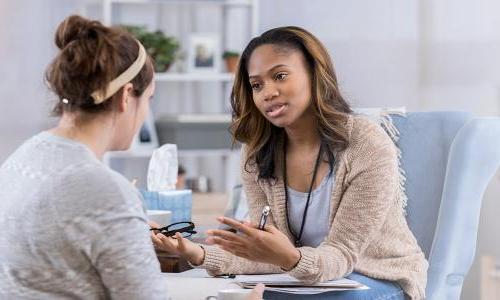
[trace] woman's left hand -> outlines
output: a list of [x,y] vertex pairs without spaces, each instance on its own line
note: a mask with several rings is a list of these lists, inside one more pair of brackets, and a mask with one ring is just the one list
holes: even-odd
[[262,262],[276,265],[286,270],[292,269],[298,262],[300,258],[300,253],[289,240],[288,237],[272,225],[266,225],[264,230],[257,229],[257,226],[248,222],[242,223],[233,219],[225,217],[218,217],[218,221],[231,227],[237,230],[241,234],[236,234],[232,232],[224,230],[211,230],[207,231],[208,235],[207,242],[211,244],[217,244],[224,250],[244,258],[254,261]]

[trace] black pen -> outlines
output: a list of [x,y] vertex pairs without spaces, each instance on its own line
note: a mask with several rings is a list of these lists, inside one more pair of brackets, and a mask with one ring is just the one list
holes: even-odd
[[270,212],[270,208],[269,206],[265,206],[262,212],[260,220],[258,227],[258,229],[263,230],[264,230],[265,226],[266,223]]
[[212,277],[219,278],[227,278],[232,279],[236,278],[236,275],[232,274],[219,274],[221,275],[216,275]]

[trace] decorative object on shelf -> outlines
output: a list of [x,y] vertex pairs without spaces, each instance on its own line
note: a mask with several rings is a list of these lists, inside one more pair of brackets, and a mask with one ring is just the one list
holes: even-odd
[[166,36],[162,31],[158,30],[153,32],[146,30],[146,28],[142,26],[129,26],[125,25],[124,28],[130,32],[143,44],[147,51],[154,61],[154,67],[156,72],[166,72],[179,56],[178,52],[179,48],[179,44],[176,38],[170,36]]
[[137,134],[134,139],[130,149],[134,151],[153,150],[159,147],[158,136],[156,131],[153,113],[149,110],[148,116]]
[[203,175],[200,175],[200,176],[188,178],[186,180],[186,187],[194,192],[198,192],[203,193],[211,192],[211,183],[209,178]]
[[219,35],[212,33],[194,33],[190,35],[188,50],[187,68],[189,72],[202,72],[217,73],[220,69],[220,40]]
[[234,73],[235,73],[240,55],[239,52],[226,50],[223,54],[222,56],[225,62],[227,72]]

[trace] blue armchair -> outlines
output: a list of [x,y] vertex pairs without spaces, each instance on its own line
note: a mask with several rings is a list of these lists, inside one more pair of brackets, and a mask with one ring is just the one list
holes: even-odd
[[402,152],[402,165],[406,173],[406,190],[408,198],[407,215],[408,224],[418,241],[430,263],[426,293],[428,299],[459,299],[464,279],[473,261],[475,250],[481,203],[486,186],[500,165],[500,118],[473,118],[469,113],[457,112],[423,112],[421,113],[409,113],[404,117],[394,115],[393,120],[400,133],[398,145]]
[[459,299],[464,279],[472,263],[474,258],[482,197],[488,183],[500,165],[500,118],[473,118],[469,112],[413,112],[404,117],[397,115],[390,115],[400,134],[398,145],[402,153],[401,163],[406,175],[405,189],[408,197],[407,218],[409,226],[430,263],[426,292],[427,299]]

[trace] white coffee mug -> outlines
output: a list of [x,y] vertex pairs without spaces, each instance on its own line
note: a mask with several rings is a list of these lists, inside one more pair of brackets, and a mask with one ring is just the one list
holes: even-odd
[[221,300],[245,300],[252,291],[252,289],[224,289],[218,291],[218,296],[212,296],[206,297],[206,300],[210,300],[214,299]]
[[165,210],[147,210],[146,213],[149,220],[154,222],[157,223],[162,226],[166,226],[170,224],[171,216],[171,211]]

